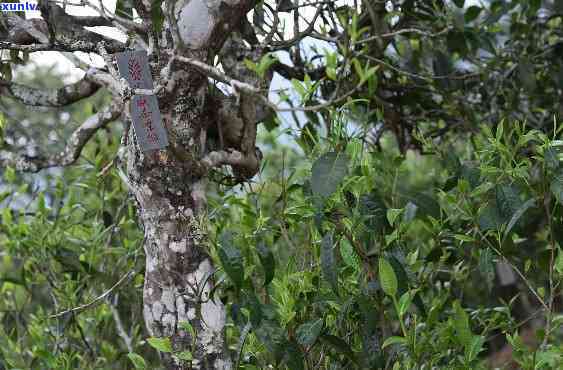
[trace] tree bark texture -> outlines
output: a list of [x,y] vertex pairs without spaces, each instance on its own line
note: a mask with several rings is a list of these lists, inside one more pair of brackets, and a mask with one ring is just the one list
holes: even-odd
[[[146,262],[144,293],[144,316],[147,329],[152,337],[170,337],[174,352],[192,351],[193,361],[182,361],[169,354],[163,354],[163,362],[166,369],[231,369],[232,365],[225,343],[224,329],[226,318],[225,308],[219,300],[212,300],[209,293],[213,286],[213,265],[208,253],[206,229],[205,190],[205,171],[201,165],[201,160],[208,150],[207,135],[208,128],[217,124],[217,107],[209,106],[214,101],[208,98],[208,77],[187,64],[169,63],[169,53],[173,47],[179,55],[207,62],[217,54],[225,39],[249,10],[252,5],[250,1],[223,1],[189,0],[176,5],[175,14],[178,26],[166,22],[162,34],[158,36],[159,54],[151,54],[151,68],[156,84],[166,86],[157,95],[164,125],[169,135],[170,147],[159,151],[141,152],[131,129],[127,141],[127,176],[138,204],[138,213],[144,227]],[[182,322],[189,322],[197,338],[192,338],[190,331],[182,327]],[[182,45],[174,45],[179,39]]]

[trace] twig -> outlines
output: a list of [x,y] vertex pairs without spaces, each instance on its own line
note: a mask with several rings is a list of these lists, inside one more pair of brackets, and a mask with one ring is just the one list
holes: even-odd
[[207,76],[215,79],[220,82],[231,85],[235,89],[254,96],[261,100],[265,105],[279,112],[304,111],[317,111],[321,109],[327,108],[346,99],[360,89],[363,85],[359,84],[343,95],[335,97],[324,103],[312,106],[289,108],[283,108],[269,101],[262,93],[261,89],[244,82],[231,78],[216,68],[198,60],[181,56],[174,56],[175,60],[186,63],[191,65]]
[[462,75],[426,75],[428,76],[418,74],[401,69],[383,60],[369,55],[361,54],[356,54],[359,56],[378,63],[383,65],[401,74],[411,77],[421,79],[427,81],[431,81],[434,79],[450,79],[459,80],[474,77],[481,75],[481,72],[466,73]]
[[95,306],[100,303],[115,290],[124,282],[131,276],[135,274],[135,270],[132,270],[127,273],[115,283],[112,287],[102,294],[90,302],[55,314],[49,316],[49,318],[58,318],[67,314],[72,313],[78,313]]
[[109,302],[109,307],[112,313],[116,326],[117,331],[119,336],[121,337],[125,344],[129,353],[133,352],[132,340],[130,336],[128,335],[124,329],[124,327],[118,311],[113,302]]
[[550,333],[551,329],[551,323],[553,312],[553,305],[555,292],[554,277],[555,253],[555,244],[554,242],[555,238],[553,233],[552,216],[549,206],[550,200],[549,196],[544,199],[544,208],[548,222],[549,232],[550,259],[549,266],[549,294],[548,303],[545,326],[545,332],[542,344],[542,348],[545,348],[547,346]]
[[445,33],[450,30],[450,27],[446,27],[446,28],[436,33],[431,33],[423,30],[412,28],[407,28],[401,29],[397,31],[375,35],[354,42],[354,45],[368,42],[380,39],[388,38],[407,33],[414,33],[433,38],[433,37],[437,37]]

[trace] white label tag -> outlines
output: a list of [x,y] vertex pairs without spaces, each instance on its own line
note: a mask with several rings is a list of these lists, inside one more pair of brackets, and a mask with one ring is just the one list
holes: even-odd
[[[157,99],[155,95],[134,95],[131,100],[131,117],[137,140],[142,150],[145,151],[164,148],[168,145],[167,133],[164,127],[163,127]],[[148,57],[145,51],[134,51],[115,54],[119,72],[121,76],[126,79],[131,88],[144,89],[153,89],[153,83],[148,62]]]

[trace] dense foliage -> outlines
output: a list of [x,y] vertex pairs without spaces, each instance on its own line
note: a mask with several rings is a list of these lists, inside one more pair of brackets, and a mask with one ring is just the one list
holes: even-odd
[[[563,69],[562,10],[560,1],[496,1],[469,5],[462,1],[405,1],[335,7],[328,1],[333,19],[324,21],[311,50],[290,53],[294,69],[281,65],[283,47],[245,65],[261,76],[272,70],[289,79],[292,89],[278,94],[290,105],[306,107],[304,112],[282,113],[259,129],[259,144],[264,155],[261,172],[251,182],[236,186],[214,184],[202,228],[210,235],[206,247],[218,267],[210,277],[217,285],[207,296],[203,287],[194,287],[200,301],[221,300],[228,308],[227,340],[238,369],[513,369],[559,369],[563,367],[563,322],[561,294],[563,275],[563,144],[561,114]],[[144,240],[121,167],[113,162],[120,146],[118,129],[99,130],[75,166],[23,176],[8,166],[2,171],[0,241],[0,369],[157,369],[162,351],[191,362],[192,351],[174,352],[169,338],[150,337],[143,329]],[[28,111],[9,98],[0,97],[3,150],[28,150],[31,141],[42,150],[53,150],[70,126],[95,112],[108,98],[103,92],[67,109]],[[1,81],[16,78],[18,82],[45,88],[54,85],[52,74],[39,70],[34,78],[14,68],[14,60],[25,56],[14,52],[0,63]],[[63,114],[67,123],[56,138],[44,135]],[[255,25],[267,13],[271,7],[257,2]],[[181,328],[197,339],[197,331],[186,321]]]
[[[283,363],[288,369],[353,367],[360,368],[486,368],[486,354],[493,351],[498,334],[506,334],[514,349],[514,358],[525,369],[554,369],[561,365],[561,314],[548,315],[537,329],[535,344],[545,343],[534,352],[520,343],[519,331],[551,307],[563,273],[561,202],[563,190],[560,140],[517,123],[499,125],[494,132],[484,125],[469,146],[461,140],[444,150],[427,141],[428,149],[434,155],[400,154],[391,136],[385,138],[382,152],[366,152],[358,139],[341,135],[317,142],[306,162],[294,151],[276,147],[267,163],[278,163],[277,153],[284,153],[279,170],[270,169],[244,193],[219,190],[210,209],[214,239],[209,248],[222,267],[215,276],[222,282],[212,298],[227,301],[232,321],[228,331],[232,350],[237,352],[241,368],[255,369]],[[63,180],[58,179],[52,192],[39,192],[24,212],[5,207],[2,216],[3,248],[3,358],[8,368],[127,368],[129,359],[142,368],[152,360],[139,321],[142,278],[140,240],[132,211],[116,173],[95,178],[105,158],[99,154],[88,163],[66,172]],[[495,280],[495,264],[506,263],[518,272],[519,297],[505,296]],[[11,171],[5,171],[6,196],[12,196],[19,182]],[[85,308],[50,319],[51,313],[86,303],[95,302]],[[128,279],[108,297],[95,298],[124,277]],[[166,341],[151,344],[161,350],[167,350]],[[126,353],[127,346],[146,360]]]

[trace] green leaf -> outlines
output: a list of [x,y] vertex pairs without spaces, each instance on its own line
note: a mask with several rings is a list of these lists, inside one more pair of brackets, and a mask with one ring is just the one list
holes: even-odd
[[347,266],[353,267],[355,271],[360,271],[361,267],[361,262],[359,257],[354,250],[351,244],[345,241],[340,243],[340,252],[342,259]]
[[6,182],[9,183],[14,183],[16,180],[16,173],[13,167],[8,166],[4,169],[4,172],[3,176]]
[[397,294],[402,295],[408,291],[409,289],[408,279],[408,275],[403,265],[398,258],[391,254],[387,256],[387,260],[393,269],[394,272],[397,279],[398,285]]
[[11,81],[13,76],[12,72],[12,68],[10,64],[8,63],[0,63],[0,74],[5,81]]
[[196,339],[196,334],[195,330],[189,321],[180,321],[178,325],[179,325],[179,327],[188,333],[189,333],[193,341],[194,340]]
[[480,229],[484,231],[491,230],[499,230],[503,223],[503,218],[499,210],[494,202],[487,205],[481,212],[479,216],[479,225]]
[[323,277],[328,281],[332,288],[335,293],[338,294],[338,282],[337,269],[334,252],[333,244],[332,233],[327,233],[323,238],[321,242],[321,248],[320,252],[321,262],[321,268],[323,273]]
[[469,235],[461,234],[455,234],[454,237],[456,239],[463,242],[471,242],[475,241],[475,238]]
[[459,31],[450,31],[446,37],[446,41],[448,48],[451,52],[458,52],[465,56],[468,50],[467,41],[464,33]]
[[326,74],[328,78],[334,81],[338,80],[337,79],[337,76],[336,69],[332,67],[327,67],[325,71]]
[[1,212],[2,212],[2,224],[5,226],[11,226],[13,222],[12,211],[9,207],[4,207]]
[[344,153],[328,152],[315,161],[312,167],[311,185],[312,193],[316,200],[324,200],[334,193],[346,175],[348,170],[348,156]]
[[490,249],[480,249],[479,256],[478,268],[480,273],[484,279],[486,283],[488,290],[492,289],[495,273],[493,261],[493,257],[492,253]]
[[250,291],[244,291],[243,296],[243,300],[244,306],[248,309],[250,317],[249,318],[251,323],[254,328],[257,328],[260,324],[262,320],[263,314],[262,310],[262,306],[259,300],[254,292]]
[[401,297],[398,302],[399,314],[400,317],[403,317],[404,315],[408,310],[412,302],[412,300],[414,296],[415,295],[410,292],[405,292]]
[[382,345],[381,349],[382,348],[383,349],[391,345],[397,345],[397,344],[401,345],[405,345],[407,342],[406,338],[397,336],[394,336],[387,338]]
[[128,357],[133,364],[135,368],[135,369],[140,370],[146,369],[146,363],[144,359],[139,355],[135,353],[131,352],[127,354]]
[[396,276],[392,266],[385,258],[379,258],[379,278],[381,286],[384,292],[388,295],[393,297],[397,294],[398,284]]
[[387,212],[387,219],[389,223],[389,224],[393,226],[398,217],[402,214],[403,210],[404,209],[388,209]]
[[116,8],[115,12],[117,16],[133,19],[133,5],[131,0],[117,0],[116,4]]
[[364,72],[361,64],[357,58],[353,58],[352,60],[352,64],[354,67],[356,73],[360,79],[363,79]]
[[508,235],[512,229],[520,219],[527,210],[535,206],[536,200],[537,199],[533,198],[527,201],[518,209],[514,213],[512,217],[509,222],[505,231],[505,235]]
[[318,319],[314,321],[310,321],[299,326],[296,332],[296,338],[298,343],[303,346],[308,347],[314,344],[319,336],[322,330],[323,326],[323,319]]
[[504,222],[508,220],[513,217],[514,213],[521,207],[522,203],[519,198],[517,190],[514,186],[510,185],[497,185],[495,188],[496,203]]
[[270,67],[278,61],[277,57],[275,55],[269,54],[265,54],[260,60],[256,67],[256,72],[262,79],[265,75],[265,74]]
[[468,363],[474,361],[477,357],[479,353],[483,350],[483,346],[485,342],[485,338],[481,336],[475,335],[474,335],[471,340],[470,344],[465,347],[465,356]]
[[286,344],[285,348],[285,352],[284,361],[287,365],[289,369],[294,370],[305,370],[304,363],[304,357],[299,347],[295,341],[291,341]]
[[556,198],[560,204],[563,204],[563,171],[559,170],[557,174],[555,175],[550,184],[550,189],[552,193]]
[[244,266],[242,254],[233,244],[232,233],[228,232],[223,233],[218,251],[217,251],[223,267],[226,273],[236,286],[240,288],[244,279]]
[[162,32],[164,21],[164,15],[161,8],[161,3],[162,5],[163,0],[152,0],[151,13],[152,25],[153,23],[154,30],[158,35]]
[[453,318],[454,327],[456,331],[456,337],[459,342],[465,347],[471,346],[472,342],[473,335],[470,329],[469,322],[469,318],[467,314],[460,305],[459,301],[455,301],[453,305],[455,314]]
[[279,325],[277,321],[269,320],[262,320],[260,327],[254,331],[258,339],[265,347],[269,352],[273,354],[277,361],[281,360],[283,354],[283,350],[286,343],[285,335],[283,329]]
[[166,337],[159,338],[155,337],[151,337],[147,339],[147,341],[151,346],[161,352],[169,353],[172,352],[172,347],[171,343],[170,338]]
[[264,241],[259,241],[257,245],[257,249],[256,250],[258,254],[264,273],[264,286],[268,285],[273,279],[275,274],[275,259],[273,254]]
[[453,0],[453,2],[457,7],[462,8],[464,7],[465,0]]
[[560,164],[558,150],[556,149],[552,146],[549,146],[544,152],[544,157],[545,163],[547,168],[554,170],[558,168]]
[[249,70],[256,71],[257,69],[257,64],[253,61],[252,60],[247,58],[248,59],[244,59],[244,64]]
[[387,213],[387,209],[382,199],[375,193],[361,195],[359,199],[359,211],[363,218],[365,226],[369,228],[371,232],[379,233],[384,231],[389,225],[386,217]]
[[[375,77],[375,74],[379,68],[379,66],[375,66],[368,69],[367,69],[360,82],[360,85],[364,84],[366,81],[371,80],[374,75]],[[376,82],[375,79],[374,82]]]
[[464,19],[466,23],[468,23],[476,19],[479,15],[483,9],[481,7],[477,6],[471,6],[466,10],[465,14]]
[[295,91],[303,98],[308,92],[305,88],[303,84],[298,80],[294,78],[290,81]]
[[559,249],[557,257],[555,261],[554,266],[555,270],[560,274],[563,275],[563,251],[560,249]]
[[181,351],[183,352],[175,353],[174,356],[175,357],[181,360],[187,361],[191,361],[193,360],[193,356],[191,352],[189,351]]
[[37,207],[38,213],[44,216],[46,215],[47,208],[46,207],[45,196],[43,192],[42,192],[40,193],[39,193],[37,201]]
[[357,359],[355,358],[354,353],[352,349],[347,342],[340,338],[333,335],[323,334],[320,338],[321,341],[330,345],[333,349],[347,357],[350,360],[355,363],[357,363]]

